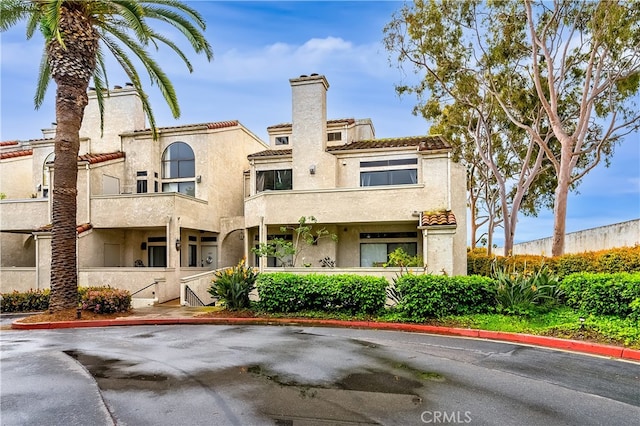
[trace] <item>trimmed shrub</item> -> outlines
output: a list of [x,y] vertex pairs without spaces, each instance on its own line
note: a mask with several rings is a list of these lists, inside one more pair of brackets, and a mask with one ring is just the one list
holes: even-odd
[[89,287],[83,293],[80,298],[80,303],[83,310],[91,311],[100,314],[123,312],[127,312],[131,307],[131,296],[128,291],[107,287]]
[[581,272],[604,273],[633,272],[640,272],[640,246],[633,246],[601,251],[562,255],[557,257],[549,257],[529,255],[516,255],[507,257],[494,255],[488,256],[485,249],[478,249],[470,250],[467,255],[467,275],[476,275],[491,276],[492,264],[501,267],[512,267],[521,273],[528,268],[538,270],[543,264],[548,266],[550,272],[556,275],[561,279],[568,275]]
[[41,290],[34,290],[32,289],[27,292],[23,293],[16,291],[9,293],[0,294],[0,312],[6,313],[15,312],[26,312],[43,311],[48,309],[50,291],[49,289]]
[[569,275],[563,279],[561,286],[565,294],[565,303],[569,306],[589,314],[600,315],[615,315],[620,317],[635,316],[638,312],[638,299],[640,299],[640,273],[629,273],[623,272],[614,274],[597,273],[580,273]]
[[486,313],[494,310],[495,300],[495,284],[491,278],[478,276],[457,276],[453,277],[430,275],[418,275],[406,274],[398,279],[396,285],[398,290],[402,295],[402,299],[397,307],[404,315],[408,319],[415,321],[421,321],[428,318],[438,318],[451,315],[464,315],[478,313]]
[[268,312],[281,312],[286,313],[313,310],[322,310],[355,314],[371,314],[379,311],[384,307],[387,283],[386,279],[378,277],[351,275],[322,275],[314,274],[304,275],[282,272],[283,273],[262,274],[258,277],[257,286],[260,300],[258,306]]

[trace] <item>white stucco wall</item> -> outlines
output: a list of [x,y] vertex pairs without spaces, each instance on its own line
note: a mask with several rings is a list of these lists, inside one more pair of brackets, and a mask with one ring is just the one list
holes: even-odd
[[[622,247],[632,247],[640,244],[640,219],[636,219],[619,223],[579,231],[566,234],[565,239],[565,254],[604,250]],[[522,243],[514,244],[513,254],[521,254],[544,255],[549,256],[551,253],[552,237],[545,238]],[[504,253],[504,248],[498,248],[495,253]]]

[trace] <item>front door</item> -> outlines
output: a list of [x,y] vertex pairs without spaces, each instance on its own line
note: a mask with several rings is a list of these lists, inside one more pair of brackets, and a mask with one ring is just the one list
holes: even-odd
[[206,267],[210,269],[217,269],[218,265],[217,250],[217,245],[201,245],[201,266]]

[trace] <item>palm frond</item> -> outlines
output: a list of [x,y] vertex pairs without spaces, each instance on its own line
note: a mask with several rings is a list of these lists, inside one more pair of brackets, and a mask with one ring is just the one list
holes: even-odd
[[176,44],[166,37],[158,33],[152,31],[151,37],[160,41],[172,48],[172,49],[183,61],[186,65],[190,73],[193,72],[193,68],[190,62],[184,53],[180,49]]
[[208,60],[213,59],[213,52],[210,45],[202,33],[197,28],[181,15],[167,9],[161,8],[150,7],[145,9],[147,14],[149,17],[163,21],[176,28],[181,32],[190,43],[194,50],[198,53],[204,52]]
[[[141,46],[126,33],[115,27],[109,27],[109,33],[115,37],[123,44],[135,54],[142,63],[148,73],[152,83],[157,85],[164,98],[171,110],[174,117],[179,117],[180,111],[174,87],[168,77],[146,51],[142,46]],[[125,52],[119,51],[126,56]],[[117,54],[112,50],[115,56]]]
[[37,110],[41,106],[45,97],[49,82],[51,81],[50,67],[49,65],[47,53],[45,48],[42,55],[39,67],[38,78],[35,95],[34,96],[34,104]]
[[107,36],[101,36],[104,43],[130,79],[134,88],[140,97],[143,108],[143,110],[147,116],[152,131],[153,139],[156,140],[158,136],[155,120],[147,95],[142,86],[139,75],[132,62],[116,41]]
[[29,2],[18,0],[3,0],[0,4],[0,32],[6,31],[22,20],[27,19],[30,13],[31,9]]
[[202,30],[206,30],[206,24],[204,19],[198,11],[184,3],[180,1],[172,0],[142,0],[141,3],[147,8],[154,4],[167,6],[171,8],[175,9],[186,15],[195,22],[198,27]]

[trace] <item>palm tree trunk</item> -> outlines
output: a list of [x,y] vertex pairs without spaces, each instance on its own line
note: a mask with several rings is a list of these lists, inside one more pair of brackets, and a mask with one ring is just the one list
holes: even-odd
[[83,14],[81,6],[75,4],[76,8],[61,7],[59,28],[62,45],[56,36],[47,43],[47,54],[52,76],[57,85],[56,100],[56,127],[52,211],[52,236],[50,312],[76,307],[78,301],[77,246],[77,162],[79,151],[79,133],[85,109],[88,102],[87,88],[96,65],[98,42],[98,36],[88,17]]
[[50,310],[55,311],[75,307],[77,303],[77,289],[78,285],[76,253],[77,239],[76,231],[77,195],[77,161],[79,150],[79,132],[85,107],[87,103],[86,89],[80,88],[74,85],[59,84],[56,97],[56,114],[57,124],[55,144],[54,176],[52,206],[52,234],[51,286]]

